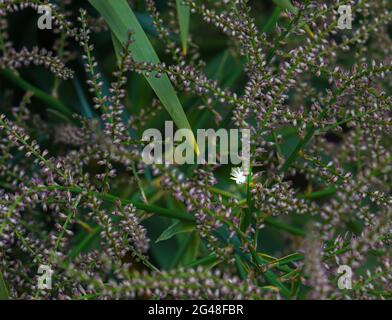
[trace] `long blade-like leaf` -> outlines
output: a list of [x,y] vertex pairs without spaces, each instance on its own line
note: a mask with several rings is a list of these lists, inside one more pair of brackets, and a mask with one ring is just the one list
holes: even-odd
[[0,271],[0,300],[7,300],[9,299],[9,295],[7,287],[1,272],[1,269]]
[[24,90],[32,92],[36,98],[44,102],[55,110],[60,112],[64,116],[65,116],[72,121],[72,116],[73,112],[68,106],[64,105],[61,101],[56,99],[49,94],[29,83],[23,79],[13,71],[5,69],[0,71],[1,75],[8,79],[10,81]]
[[195,224],[191,222],[185,222],[177,221],[166,229],[161,234],[156,241],[157,242],[164,241],[169,239],[178,234],[183,233],[188,233],[194,230],[195,228]]
[[[133,57],[137,62],[146,62],[159,63],[160,61],[153,47],[131,8],[129,6],[126,0],[106,1],[108,0],[88,0],[102,16],[108,24],[110,29],[117,39],[123,46],[127,43],[129,31],[132,31],[134,40],[131,46]],[[159,79],[152,73],[146,79],[178,127],[191,130],[188,120],[176,93],[167,75],[163,75]],[[199,153],[197,144],[193,134],[189,138],[193,143],[196,153]]]
[[265,25],[263,26],[262,31],[267,33],[271,31],[276,25],[280,15],[282,12],[283,8],[279,6],[277,6],[274,10],[273,14],[270,17]]
[[177,13],[178,17],[179,24],[180,30],[180,36],[182,45],[182,49],[184,54],[187,54],[188,46],[189,25],[190,23],[190,9],[188,5],[184,4],[183,5],[183,0],[176,0]]
[[178,252],[172,263],[172,267],[177,267],[175,266],[181,265],[181,266],[189,264],[194,261],[198,253],[200,244],[200,239],[199,235],[195,232],[193,232],[187,241],[183,243]]

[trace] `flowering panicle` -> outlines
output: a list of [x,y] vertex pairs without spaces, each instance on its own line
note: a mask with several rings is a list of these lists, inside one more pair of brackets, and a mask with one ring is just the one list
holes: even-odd
[[18,52],[13,49],[9,49],[3,57],[0,57],[0,68],[6,68],[14,70],[31,65],[34,65],[46,67],[58,77],[65,80],[72,77],[73,73],[70,69],[66,68],[62,62],[58,57],[54,57],[52,52],[45,49],[40,49],[35,47],[30,51],[26,48],[24,48]]
[[122,281],[113,281],[107,285],[98,277],[93,278],[77,269],[72,269],[68,271],[71,275],[89,283],[93,283],[94,288],[100,292],[104,298],[106,296],[110,297],[114,296],[121,299],[128,298],[140,298],[144,296],[161,298],[182,299],[259,299],[260,295],[260,289],[246,281],[242,281],[237,277],[230,276],[229,274],[220,272],[218,269],[214,271],[206,270],[202,268],[194,269],[180,269],[167,272],[165,271],[159,273],[137,272],[133,272],[130,274],[125,270],[118,275]]
[[[270,20],[259,19],[259,8],[268,9],[268,4],[243,0],[206,1],[183,0],[181,5],[188,6],[192,14],[189,27],[188,49],[181,48],[180,17],[174,0],[161,7],[155,0],[145,2],[153,27],[139,19],[160,59],[136,59],[140,29],[123,30],[128,39],[119,46],[113,31],[114,51],[108,47],[111,24],[92,10],[81,9],[78,1],[0,0],[0,277],[6,284],[10,297],[20,299],[113,299],[134,298],[167,299],[375,299],[391,297],[391,227],[392,41],[391,32],[392,8],[389,0],[293,1],[289,9],[279,8]],[[144,130],[161,126],[168,115],[162,106],[174,108],[180,102],[186,114],[181,127],[224,129],[250,129],[250,160],[246,170],[238,165],[210,164],[200,165],[148,164],[143,160]],[[20,10],[36,11],[44,3],[52,8],[54,41],[45,38],[45,49],[41,49],[40,30],[35,47],[18,45],[9,29]],[[47,266],[54,270],[52,290],[41,290],[38,286],[39,266]],[[352,289],[340,289],[337,283],[340,266],[351,268]],[[351,6],[352,30],[340,29],[339,6]],[[165,97],[151,83],[175,87]],[[43,67],[52,72],[56,78],[40,76]]]

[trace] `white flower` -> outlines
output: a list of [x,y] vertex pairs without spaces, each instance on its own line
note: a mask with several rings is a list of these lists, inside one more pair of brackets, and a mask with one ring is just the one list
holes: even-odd
[[242,170],[241,168],[237,167],[233,168],[232,168],[231,172],[231,176],[230,179],[234,180],[237,184],[242,184],[246,183],[247,179],[247,173],[243,171]]

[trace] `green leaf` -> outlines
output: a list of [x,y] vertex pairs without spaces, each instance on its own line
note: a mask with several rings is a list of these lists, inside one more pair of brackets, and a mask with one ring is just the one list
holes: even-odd
[[292,282],[291,291],[291,298],[294,298],[299,295],[298,294],[301,286],[301,277],[297,276]]
[[[275,4],[284,9],[294,14],[298,14],[298,8],[292,5],[291,1],[289,0],[272,0],[276,3]],[[310,38],[314,38],[314,35],[310,28],[306,23],[303,27],[303,28],[308,34]]]
[[296,161],[300,154],[300,153],[304,147],[305,148],[313,136],[316,130],[312,123],[308,128],[305,137],[301,140],[298,143],[293,151],[282,166],[281,171],[286,172],[288,171],[292,164]]
[[7,287],[5,282],[1,270],[0,272],[0,300],[8,300],[10,298],[9,295]]
[[102,229],[98,226],[97,226],[80,241],[73,249],[69,251],[68,256],[69,259],[72,260],[76,257],[88,247],[94,240],[101,230]]
[[[205,69],[205,74],[211,79],[216,80],[220,83],[222,87],[230,88],[240,77],[242,73],[242,67],[240,61],[230,53],[229,48],[212,59],[207,65]],[[211,116],[211,111],[206,108],[201,112],[195,106],[189,116],[189,117],[193,116],[194,121],[192,122],[195,128],[203,128],[216,126],[215,125],[214,117]],[[231,113],[228,109],[219,110],[221,108],[216,100],[211,107],[218,111],[224,119],[226,117]]]
[[277,229],[283,230],[287,232],[297,236],[304,237],[305,235],[305,231],[289,224],[287,224],[276,219],[271,217],[267,217],[265,220],[265,223],[269,226],[271,226]]
[[274,9],[274,10],[273,14],[272,14],[267,22],[262,29],[262,32],[266,32],[267,33],[271,31],[276,25],[280,15],[282,12],[282,7],[278,6]]
[[[152,45],[134,13],[128,4],[126,0],[109,1],[105,0],[88,0],[102,16],[117,39],[123,47],[127,43],[129,31],[132,31],[134,40],[131,46],[133,57],[137,62],[149,62],[157,64],[161,63]],[[179,128],[189,129],[191,132],[191,127],[177,95],[166,73],[158,79],[153,72],[150,76],[144,76],[173,120]],[[194,150],[198,154],[199,150],[195,139],[193,133],[189,137],[193,144]]]
[[[104,201],[106,201],[113,204],[120,200],[123,205],[129,204],[133,204],[137,209],[156,214],[160,216],[191,222],[195,220],[188,212],[182,212],[159,207],[155,205],[149,205],[142,202],[134,201],[127,199],[121,199],[113,195],[109,194],[105,194],[97,192],[91,191],[88,195],[93,195]],[[77,187],[66,187],[58,185],[54,185],[50,186],[45,186],[44,189],[37,188],[37,190],[59,190],[68,191],[74,193],[80,194],[84,193],[84,189]]]
[[[276,274],[270,270],[269,270],[264,273],[264,277],[273,285],[279,288],[279,289],[283,296],[287,298],[290,297],[290,290],[286,287],[284,283],[281,282]],[[269,262],[266,260],[258,255],[254,252],[251,252],[253,257],[257,263],[261,266]]]
[[211,253],[211,254],[185,265],[186,268],[194,268],[198,266],[203,266],[207,268],[211,268],[217,265],[221,261],[219,261],[214,253]]
[[292,13],[297,14],[298,10],[295,6],[293,6],[290,0],[274,0],[275,4],[282,8],[287,10]]
[[111,36],[116,57],[117,61],[121,60],[120,59],[120,56],[123,48],[121,43],[113,33],[112,32]]
[[195,224],[190,222],[185,222],[177,221],[166,229],[161,234],[156,241],[156,243],[162,241],[167,240],[178,234],[183,233],[192,232],[195,228]]
[[249,268],[247,268],[247,265],[242,262],[240,257],[239,255],[235,255],[235,262],[237,269],[237,270],[239,274],[241,279],[243,279],[243,280],[247,278],[247,275],[249,271]]
[[29,83],[20,77],[18,73],[8,70],[4,69],[0,71],[1,75],[2,75],[10,81],[24,90],[32,92],[36,98],[44,102],[48,105],[52,107],[70,120],[68,121],[73,121],[72,116],[73,112],[68,106],[64,105],[61,101],[56,99],[49,94]]
[[189,32],[190,16],[190,9],[188,5],[182,4],[183,0],[176,0],[177,13],[178,17],[179,24],[180,30],[180,35],[182,46],[182,50],[184,55],[188,54],[187,53],[188,47],[188,36]]
[[268,263],[271,265],[277,265],[281,266],[289,264],[289,263],[298,261],[303,260],[304,256],[302,254],[298,253],[294,253],[278,259],[274,259]]
[[193,232],[190,236],[188,240],[184,242],[174,260],[173,259],[172,267],[175,267],[179,265],[183,266],[189,264],[195,260],[197,256],[199,250],[200,242],[200,237],[197,232]]
[[323,190],[317,191],[307,194],[303,195],[303,199],[304,198],[311,200],[323,198],[331,196],[335,194],[336,193],[336,189],[333,187],[329,187]]
[[81,85],[79,79],[75,76],[73,80],[73,84],[75,88],[79,100],[79,104],[81,108],[81,114],[89,119],[90,119],[94,118],[94,114],[91,107],[88,102]]

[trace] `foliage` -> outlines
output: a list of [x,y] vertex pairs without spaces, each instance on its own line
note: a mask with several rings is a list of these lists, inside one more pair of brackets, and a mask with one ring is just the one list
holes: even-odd
[[[259,1],[238,0],[126,1],[88,1],[0,0],[0,299],[72,299],[131,298],[146,299],[169,298],[196,299],[371,299],[392,298],[391,241],[392,220],[391,167],[392,5],[389,0]],[[232,128],[249,129],[251,133],[251,166],[246,178],[238,184],[230,179],[231,166],[225,165],[147,165],[142,161],[143,131],[149,128],[162,128],[165,120],[173,119],[179,128]],[[42,4],[51,5],[55,29],[44,31],[37,28],[37,7]],[[42,290],[37,287],[38,269],[43,264],[54,269],[52,290]],[[343,4],[352,6],[353,30],[339,30],[337,8]],[[348,265],[353,271],[352,290],[337,287],[340,265]]]

